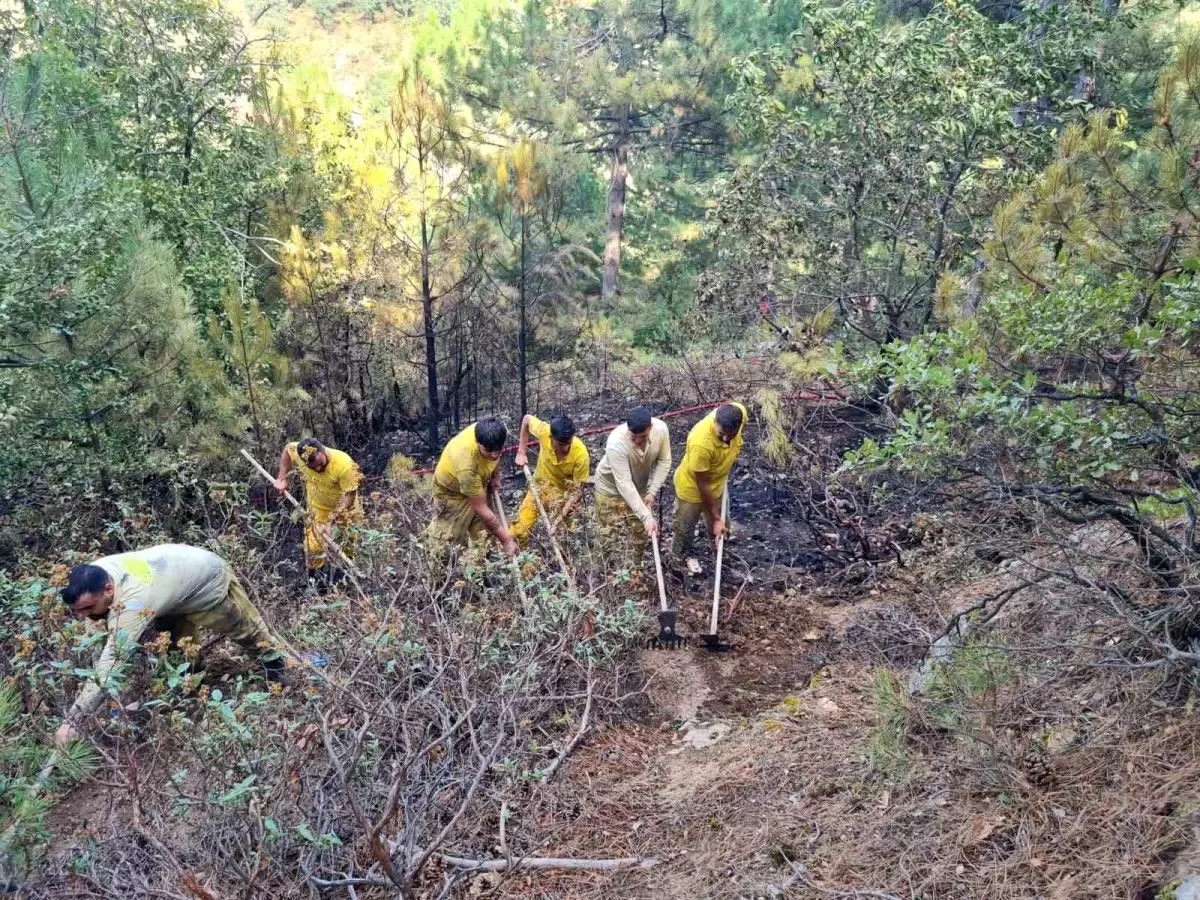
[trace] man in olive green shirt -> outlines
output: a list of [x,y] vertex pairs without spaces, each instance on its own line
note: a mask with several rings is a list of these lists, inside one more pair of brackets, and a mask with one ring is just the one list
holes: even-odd
[[169,630],[173,641],[191,655],[197,653],[196,637],[200,628],[223,634],[260,659],[266,676],[273,681],[282,678],[285,663],[278,651],[281,646],[239,584],[228,563],[210,551],[186,545],[166,544],[135,552],[112,555],[73,568],[60,596],[75,616],[107,621],[108,637],[92,675],[69,710],[55,736],[61,744],[76,737],[76,724],[99,708],[114,676],[118,675],[124,659],[147,629]]

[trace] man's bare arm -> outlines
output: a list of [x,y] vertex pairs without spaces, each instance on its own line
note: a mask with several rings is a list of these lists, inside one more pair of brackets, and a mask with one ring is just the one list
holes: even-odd
[[518,448],[515,460],[516,465],[520,468],[528,465],[528,458],[527,453],[529,437],[530,437],[529,427],[532,416],[527,413],[522,419],[520,430]]
[[279,463],[279,467],[274,487],[281,493],[287,490],[287,477],[289,472],[292,467],[292,460],[286,444],[281,453]]
[[516,543],[497,515],[493,512],[488,503],[488,491],[468,498],[471,508],[480,518],[488,530],[496,539],[509,556],[515,556],[517,549]]
[[719,537],[725,530],[723,518],[718,499],[712,490],[712,482],[710,474],[706,472],[696,472],[694,475],[697,487],[701,496],[701,500],[710,520],[710,527],[714,538]]

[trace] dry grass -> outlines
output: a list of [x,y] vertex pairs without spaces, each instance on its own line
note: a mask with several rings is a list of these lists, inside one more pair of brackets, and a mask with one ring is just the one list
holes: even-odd
[[[593,739],[573,760],[567,781],[533,799],[523,816],[557,854],[591,857],[637,855],[663,857],[667,862],[651,870],[588,878],[547,876],[513,880],[497,889],[502,896],[729,898],[769,897],[1038,898],[1150,898],[1173,877],[1172,862],[1191,846],[1200,793],[1199,733],[1175,668],[1137,670],[1100,664],[1097,617],[1084,617],[1078,592],[1052,580],[1015,599],[984,647],[991,667],[1001,653],[1010,673],[1004,678],[966,671],[951,724],[935,699],[914,697],[901,733],[907,768],[900,776],[873,766],[870,751],[879,726],[874,689],[878,674],[896,655],[890,637],[903,642],[1021,574],[1010,564],[1001,579],[954,540],[928,545],[909,567],[876,580],[868,602],[855,606],[816,607],[813,595],[796,598],[811,623],[824,621],[821,646],[838,659],[791,697],[763,696],[759,714],[742,719],[727,739],[706,751],[682,748],[670,727],[616,726]],[[667,666],[688,687],[707,664],[702,658]],[[1106,558],[1116,551],[1104,534],[1083,538],[1090,552]],[[706,692],[712,687],[712,671],[699,681]],[[908,668],[891,669],[906,684]]]

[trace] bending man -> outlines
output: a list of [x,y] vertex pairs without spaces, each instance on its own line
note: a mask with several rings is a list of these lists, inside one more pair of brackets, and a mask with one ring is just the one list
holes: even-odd
[[[305,535],[305,550],[310,579],[316,581],[325,571],[327,551],[325,541],[336,541],[348,558],[352,558],[355,542],[354,526],[362,521],[363,513],[359,491],[363,475],[353,459],[342,451],[327,447],[312,437],[286,445],[281,454],[275,488],[281,493],[287,490],[287,477],[294,467],[303,480],[308,511]],[[336,575],[325,575],[326,583],[336,580],[342,574],[339,568]]]
[[674,510],[672,551],[677,563],[682,563],[691,552],[696,528],[702,514],[706,516],[707,530],[714,540],[727,532],[727,524],[721,510],[722,497],[726,489],[728,476],[740,452],[743,442],[743,430],[747,417],[745,407],[737,403],[729,403],[721,406],[699,421],[689,432],[684,457],[674,476],[676,497]]
[[523,546],[540,515],[533,494],[534,487],[552,521],[547,524],[552,534],[562,522],[566,521],[577,505],[589,473],[590,460],[587,448],[575,434],[575,428],[570,418],[564,415],[555,416],[548,422],[527,414],[522,420],[516,464],[520,468],[528,464],[527,448],[530,434],[538,441],[540,449],[531,487],[524,497],[517,520],[512,529],[512,536]]
[[285,661],[279,653],[279,645],[225,561],[211,551],[187,545],[166,544],[139,551],[108,556],[72,569],[60,596],[75,616],[107,621],[108,637],[91,679],[81,691],[54,737],[62,744],[75,738],[79,720],[95,712],[106,696],[110,680],[119,673],[124,660],[146,630],[169,631],[173,643],[198,665],[200,627],[231,638],[259,660],[268,680],[282,679]]
[[608,437],[604,456],[598,465],[595,478],[597,523],[603,550],[611,560],[624,555],[631,566],[639,564],[651,535],[657,534],[658,528],[652,506],[670,471],[672,459],[668,427],[661,419],[653,418],[645,407],[638,407],[629,412],[625,423],[617,427]]
[[473,540],[480,538],[485,530],[491,533],[509,557],[515,557],[519,549],[517,543],[488,505],[488,491],[500,491],[500,477],[498,464],[507,436],[506,426],[497,418],[487,417],[465,428],[445,446],[434,473],[434,516],[430,526],[430,535],[438,552],[445,545],[465,546]]

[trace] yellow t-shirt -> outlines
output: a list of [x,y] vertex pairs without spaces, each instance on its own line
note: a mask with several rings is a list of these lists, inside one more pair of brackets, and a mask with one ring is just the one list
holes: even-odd
[[716,410],[703,418],[689,432],[684,457],[674,475],[674,484],[677,497],[687,502],[700,503],[702,499],[695,478],[695,473],[709,473],[711,491],[719,499],[724,491],[728,475],[740,452],[743,442],[743,432],[748,418],[745,406],[735,403],[742,413],[742,422],[737,434],[727,446],[720,440],[715,419]]
[[482,494],[498,463],[483,456],[479,451],[475,433],[475,425],[471,424],[448,442],[441,455],[434,474],[435,481],[445,489],[470,498]]
[[362,474],[358,466],[348,454],[332,448],[325,448],[329,458],[328,464],[323,472],[318,472],[309,467],[297,453],[297,442],[287,444],[288,454],[303,480],[308,504],[311,508],[330,511],[335,509],[343,494],[358,490],[362,480]]
[[589,474],[590,458],[586,447],[578,437],[573,437],[567,454],[561,461],[557,457],[552,443],[550,423],[531,415],[529,423],[529,432],[541,444],[534,477],[537,482],[551,485],[559,490],[564,491],[570,486],[582,484],[587,480]]

